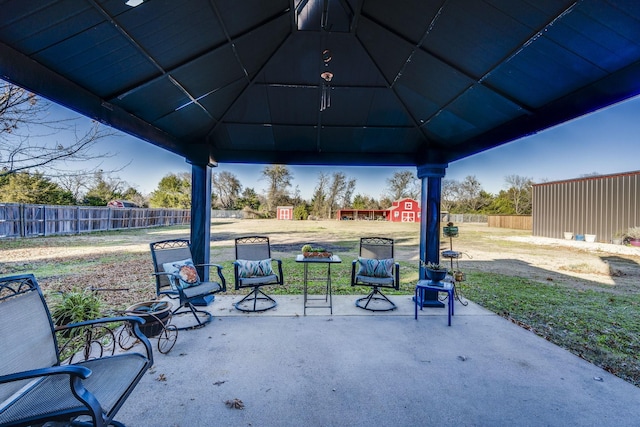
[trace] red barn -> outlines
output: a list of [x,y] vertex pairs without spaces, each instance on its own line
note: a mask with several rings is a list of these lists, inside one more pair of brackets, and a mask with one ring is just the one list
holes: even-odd
[[391,207],[389,209],[390,214],[388,216],[389,220],[393,222],[420,222],[420,206],[418,201],[409,198],[405,198],[393,202]]
[[277,207],[276,218],[279,220],[292,220],[293,218],[293,206],[279,206]]

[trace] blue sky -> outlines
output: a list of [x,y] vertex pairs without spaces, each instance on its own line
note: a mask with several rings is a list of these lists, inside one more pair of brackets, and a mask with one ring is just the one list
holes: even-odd
[[[445,178],[462,180],[469,175],[475,175],[485,191],[496,194],[502,189],[506,188],[505,177],[513,174],[532,178],[536,182],[569,179],[592,173],[607,174],[640,170],[640,96],[633,99],[530,136],[450,164]],[[131,136],[120,133],[101,142],[99,151],[119,153],[117,157],[104,160],[103,168],[117,167],[131,161],[130,165],[116,175],[135,187],[145,195],[154,190],[162,177],[171,172],[190,172],[190,166],[180,157]],[[355,194],[364,194],[377,198],[384,192],[387,180],[397,170],[410,170],[415,172],[416,168],[289,166],[293,176],[293,189],[298,186],[303,198],[310,199],[320,172],[343,171],[346,175],[357,179]],[[226,171],[234,173],[245,187],[252,187],[259,193],[263,191],[266,183],[261,178],[262,165],[220,164],[213,172]],[[57,113],[72,115],[69,111]]]

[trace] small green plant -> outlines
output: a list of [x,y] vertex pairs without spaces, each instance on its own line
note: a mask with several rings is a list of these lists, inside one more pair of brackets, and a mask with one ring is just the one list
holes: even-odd
[[323,248],[319,247],[315,247],[315,248],[308,244],[302,247],[302,252],[305,253],[322,253],[327,251]]
[[428,269],[435,270],[445,270],[448,268],[441,264],[432,262],[423,263],[424,267]]
[[627,233],[621,230],[617,230],[613,235],[614,238],[619,239],[623,239],[626,237]]
[[86,290],[73,289],[72,291],[57,294],[52,305],[51,314],[55,325],[60,326],[71,323],[75,323],[101,317],[102,302],[93,292]]

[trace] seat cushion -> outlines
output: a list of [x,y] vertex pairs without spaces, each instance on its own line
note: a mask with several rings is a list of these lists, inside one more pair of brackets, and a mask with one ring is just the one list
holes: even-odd
[[367,285],[371,285],[389,287],[394,287],[394,277],[382,277],[384,278],[368,276],[356,275],[355,282],[356,285],[362,284]]
[[221,291],[221,285],[216,282],[202,282],[196,286],[193,286],[183,290],[185,297],[189,299],[191,298],[195,298],[217,292]]
[[269,258],[262,260],[245,260],[239,259],[235,261],[237,268],[239,278],[262,277],[269,276],[274,274],[272,266],[272,260]]
[[358,262],[360,266],[358,273],[359,276],[364,276],[382,278],[392,277],[392,270],[394,263],[394,259],[374,259],[359,257]]
[[163,268],[165,272],[173,274],[179,280],[172,280],[173,284],[183,289],[188,288],[192,286],[196,286],[200,284],[200,279],[194,264],[191,258],[188,258],[183,260],[164,263]]
[[275,284],[279,282],[278,276],[274,274],[270,274],[272,275],[257,277],[251,277],[239,278],[239,286],[243,287],[250,286],[262,285],[271,284]]

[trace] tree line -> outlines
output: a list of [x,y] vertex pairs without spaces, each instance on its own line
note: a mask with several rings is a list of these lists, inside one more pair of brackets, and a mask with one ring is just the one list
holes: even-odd
[[[294,206],[294,219],[319,218],[334,218],[339,209],[385,209],[392,206],[392,202],[406,197],[420,200],[420,182],[411,171],[397,171],[386,182],[386,187],[378,198],[355,192],[357,179],[346,176],[343,172],[321,173],[317,176],[312,198],[307,200],[301,197],[299,187],[293,187],[294,176],[285,165],[268,165],[260,173],[266,181],[266,189],[260,194],[254,188],[243,185],[235,174],[225,171],[212,173],[212,205],[213,209],[246,210],[258,216],[267,218],[275,216],[277,206]],[[169,173],[160,180],[155,190],[145,197],[131,185],[100,170],[82,180],[83,185],[71,185],[63,180],[55,180],[37,172],[22,172],[0,175],[0,202],[39,204],[105,206],[110,201],[116,199],[131,201],[141,207],[156,207],[189,209],[191,205],[191,175],[187,173]],[[475,176],[468,176],[462,181],[443,179],[441,210],[454,213],[503,214],[531,214],[531,179],[515,175],[510,175],[504,178],[509,187],[495,195],[484,191]]]
[[[51,120],[48,110],[50,104],[23,89],[0,80],[0,202],[39,204],[104,206],[113,199],[128,200],[141,207],[189,208],[191,204],[191,175],[187,173],[170,173],[162,178],[153,192],[145,196],[132,185],[116,177],[118,170],[104,170],[97,167],[86,169],[69,166],[74,163],[83,165],[114,154],[97,151],[97,143],[114,134],[95,121],[86,131],[77,131],[75,120]],[[386,186],[378,198],[356,192],[356,179],[339,172],[318,174],[311,200],[302,199],[299,187],[293,186],[294,176],[285,165],[268,165],[260,172],[267,188],[259,194],[254,187],[244,186],[234,173],[225,171],[212,173],[212,207],[223,209],[244,209],[262,217],[274,217],[278,205],[294,206],[295,219],[318,218],[334,218],[338,209],[385,209],[391,207],[393,201],[405,198],[419,199],[421,190],[420,180],[411,171],[398,171],[386,180]],[[495,195],[484,191],[475,176],[468,176],[462,181],[442,179],[442,210],[454,213],[509,214],[531,214],[531,178],[511,175],[504,178],[508,188]],[[63,133],[75,135],[70,142],[50,144],[51,136]]]

